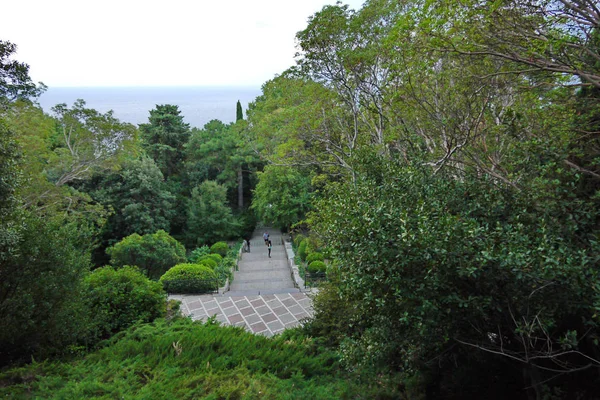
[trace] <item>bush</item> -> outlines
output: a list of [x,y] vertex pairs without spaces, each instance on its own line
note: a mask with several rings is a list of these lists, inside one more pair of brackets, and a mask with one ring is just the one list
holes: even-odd
[[87,295],[86,302],[93,317],[91,324],[89,337],[93,341],[100,339],[105,339],[120,331],[125,329],[137,322],[150,322],[166,313],[166,296],[160,283],[150,280],[135,267],[127,266],[117,269],[107,266],[96,270],[84,279],[84,289]]
[[318,252],[313,252],[315,253],[310,253],[306,258],[306,262],[310,264],[311,263],[314,261],[322,261],[324,260],[324,256],[323,254]]
[[169,293],[204,293],[212,291],[218,287],[216,273],[210,267],[199,264],[179,264],[168,270],[160,279],[161,284],[162,283],[165,290]]
[[306,261],[306,257],[307,255],[306,251],[307,243],[307,239],[305,239],[301,241],[299,246],[298,247],[298,254],[300,257],[302,261]]
[[153,234],[149,234],[142,236],[137,234],[133,234],[125,238],[120,242],[105,251],[111,256],[111,264],[116,267],[120,267],[126,265],[134,265],[145,271],[148,277],[152,279],[157,279],[162,275],[170,268],[179,263],[186,261],[184,246],[164,231],[160,230]]
[[29,358],[33,354],[37,357],[44,357],[63,352],[70,345],[74,344],[86,331],[88,312],[83,302],[82,279],[89,271],[90,255],[84,244],[88,245],[94,240],[82,225],[60,218],[41,218],[25,213],[11,226],[12,221],[4,220],[0,212],[0,230],[11,235],[0,238],[0,366],[12,360],[20,358]]
[[201,258],[206,255],[210,254],[210,248],[207,246],[202,246],[197,248],[190,253],[188,257],[188,261],[191,263],[195,263]]
[[222,262],[223,258],[220,254],[212,253],[210,254],[208,254],[207,257],[212,259],[218,264]]
[[300,244],[306,237],[302,234],[299,233],[299,234],[294,235],[293,242],[294,246],[295,246],[298,248]]
[[210,252],[214,254],[218,254],[222,257],[226,256],[229,249],[227,243],[223,242],[218,242],[214,244],[210,247]]
[[210,257],[205,256],[201,258],[194,264],[199,264],[208,266],[209,267],[213,270],[218,266],[218,264],[214,259]]
[[322,261],[312,261],[309,265],[308,268],[309,273],[324,272],[326,271],[326,264]]

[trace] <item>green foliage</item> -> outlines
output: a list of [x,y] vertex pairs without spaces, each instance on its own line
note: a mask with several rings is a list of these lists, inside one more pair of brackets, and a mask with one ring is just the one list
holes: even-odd
[[39,97],[46,87],[42,84],[36,85],[29,76],[29,64],[10,59],[17,49],[17,45],[5,40],[0,40],[0,110],[9,103],[18,99],[29,100]]
[[48,172],[49,179],[58,186],[89,177],[96,171],[111,170],[118,166],[116,162],[120,154],[127,152],[137,138],[137,130],[132,124],[124,123],[113,117],[112,111],[103,114],[93,109],[85,108],[85,100],[78,99],[70,109],[66,104],[59,104],[51,108],[57,119],[56,147],[54,151],[58,160]]
[[174,208],[175,198],[166,187],[162,173],[153,160],[147,157],[143,157],[126,162],[119,172],[106,175],[96,175],[86,186],[86,190],[90,192],[93,198],[107,207],[112,208],[115,212],[109,219],[105,231],[105,238],[113,240],[118,240],[125,236],[135,233],[142,235],[153,233],[159,230],[169,231],[170,221],[174,215]]
[[90,265],[90,253],[91,231],[85,222],[59,216],[40,218],[28,213],[21,212],[1,221],[0,262],[0,358],[3,363],[16,359],[32,355],[43,357],[64,352],[68,346],[74,344],[84,335],[89,314],[82,302],[81,280],[88,273]]
[[306,256],[306,262],[309,264],[314,261],[322,261],[324,260],[324,256],[322,253],[316,252],[312,252]]
[[306,254],[306,249],[308,244],[308,240],[306,239],[305,239],[301,241],[299,246],[298,247],[298,254],[302,261],[306,261],[307,253]]
[[188,141],[190,136],[189,124],[183,122],[183,116],[180,115],[180,111],[176,105],[157,105],[155,109],[150,110],[149,122],[146,124],[140,124],[141,137],[143,146],[147,153],[157,164],[166,180],[174,175],[179,174],[184,160],[184,148]]
[[293,239],[293,243],[296,248],[298,248],[301,242],[305,239],[306,239],[306,236],[302,234],[295,234]]
[[239,210],[243,209],[243,199],[250,195],[255,180],[247,173],[254,171],[261,163],[254,150],[252,144],[246,136],[245,128],[246,123],[240,120],[233,124],[226,125],[218,120],[211,120],[200,130],[194,128],[186,151],[187,157],[187,169],[191,187],[199,186],[206,180],[214,181],[225,187],[228,191],[228,197],[230,204],[237,204]]
[[236,122],[242,120],[243,120],[243,112],[241,104],[239,100],[238,100],[236,104]]
[[185,255],[185,249],[183,245],[162,230],[158,232],[141,236],[137,234],[133,234],[125,238],[120,242],[111,247],[106,250],[111,259],[111,264],[116,267],[121,267],[125,265],[129,265],[136,266],[146,273],[150,279],[158,279],[170,268],[177,264],[186,260]]
[[218,242],[213,244],[210,248],[211,253],[217,254],[223,257],[227,256],[227,253],[229,249],[229,246],[224,242]]
[[237,231],[237,225],[234,220],[231,209],[227,206],[226,195],[226,188],[212,181],[206,181],[192,190],[192,194],[188,206],[187,237],[187,242],[194,245],[208,244],[220,240],[228,238]]
[[162,283],[165,290],[169,293],[182,293],[187,294],[211,292],[217,288],[218,283],[216,274],[210,267],[202,264],[179,264],[168,270],[160,279],[161,284]]
[[205,257],[202,257],[196,261],[197,264],[201,264],[207,266],[213,270],[218,266],[218,261],[217,263],[214,259],[207,256],[203,256]]
[[14,398],[34,397],[39,398],[171,398],[286,399],[293,398],[330,400],[344,398],[355,398],[358,392],[365,398],[382,399],[401,398],[396,383],[382,377],[353,375],[341,370],[335,352],[322,348],[313,340],[304,336],[298,331],[290,331],[273,338],[254,335],[239,328],[221,327],[213,321],[201,324],[186,318],[169,323],[159,320],[154,323],[135,327],[112,338],[105,347],[81,359],[68,363],[35,363],[24,368],[7,371],[0,374],[0,396]]
[[254,192],[254,197],[252,206],[261,220],[267,223],[272,224],[283,229],[287,229],[304,218],[306,214],[311,208],[311,201],[312,197],[311,188],[310,177],[303,174],[294,169],[269,165],[262,172],[258,173],[258,183]]
[[207,245],[196,248],[188,255],[188,261],[191,263],[195,263],[201,258],[206,255],[210,254],[210,249]]
[[93,343],[100,339],[105,339],[139,322],[151,322],[156,318],[164,316],[166,311],[166,296],[160,283],[150,280],[134,267],[124,266],[115,270],[111,265],[94,270],[84,281],[84,288],[86,295],[86,305],[93,317],[90,322],[90,339]]
[[[18,148],[14,137],[14,133],[7,127],[2,119],[0,119],[0,175],[2,178],[0,181],[0,216],[3,222],[11,214],[18,203],[18,199],[15,195],[21,180],[20,172],[18,166]],[[3,224],[2,229],[9,228]]]
[[326,272],[327,266],[326,268],[326,264],[322,261],[316,260],[315,261],[309,262],[308,269],[308,271],[312,273],[319,272]]
[[221,262],[223,260],[223,256],[220,254],[215,253],[211,253],[206,256],[214,260],[217,264]]
[[[593,266],[597,245],[591,236],[582,237],[575,232],[594,232],[594,202],[579,201],[577,210],[569,208],[570,216],[565,217],[565,207],[569,207],[571,183],[566,178],[564,187],[558,180],[537,182],[555,190],[513,192],[509,190],[493,190],[491,181],[470,178],[459,181],[382,160],[365,159],[364,168],[355,185],[341,185],[331,189],[329,200],[319,204],[320,214],[315,228],[335,251],[335,255],[344,267],[340,269],[340,301],[355,299],[360,302],[355,319],[351,321],[341,348],[344,361],[351,365],[362,363],[414,370],[427,370],[426,360],[437,357],[436,365],[445,365],[454,357],[465,357],[460,346],[469,344],[490,352],[509,353],[512,359],[525,359],[529,353],[544,354],[551,358],[560,358],[560,351],[553,352],[534,341],[519,341],[524,337],[532,338],[538,332],[544,332],[545,338],[559,347],[570,330],[583,341],[582,334],[596,336],[595,320],[598,278]],[[502,342],[490,339],[491,332],[501,332]],[[581,342],[578,351],[591,351],[589,346]],[[549,365],[540,359],[540,368]],[[512,376],[506,369],[505,378]],[[579,223],[570,223],[572,217]]]

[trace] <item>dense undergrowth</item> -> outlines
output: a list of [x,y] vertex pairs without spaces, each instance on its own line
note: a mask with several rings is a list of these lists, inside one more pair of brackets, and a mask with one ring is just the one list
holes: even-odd
[[83,398],[90,399],[175,399],[248,399],[261,398],[284,399],[399,398],[400,394],[388,381],[359,374],[350,375],[340,368],[335,353],[321,347],[299,330],[288,330],[282,335],[270,338],[251,334],[240,328],[222,327],[212,321],[203,324],[186,319],[179,319],[171,322],[160,320],[150,324],[138,325],[116,335],[104,343],[101,349],[84,357],[62,362],[34,362],[24,367],[8,370],[0,374],[0,397],[22,399],[44,398],[67,399]]

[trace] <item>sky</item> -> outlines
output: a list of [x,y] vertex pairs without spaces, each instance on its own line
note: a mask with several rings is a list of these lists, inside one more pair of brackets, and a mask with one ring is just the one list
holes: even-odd
[[[50,87],[106,86],[258,86],[294,64],[295,34],[306,27],[308,18],[327,4],[336,4],[334,0],[152,0],[21,0],[3,3],[1,8],[3,16],[0,26],[0,39],[10,41],[18,46],[15,59],[30,65],[30,75],[35,82],[41,81]],[[344,0],[351,8],[359,9],[364,0]]]

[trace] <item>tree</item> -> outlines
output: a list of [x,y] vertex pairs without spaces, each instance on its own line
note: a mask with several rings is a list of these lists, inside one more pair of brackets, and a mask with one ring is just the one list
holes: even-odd
[[179,174],[182,169],[181,166],[184,160],[184,148],[189,139],[190,135],[189,124],[183,122],[183,116],[180,115],[180,111],[176,105],[157,105],[155,109],[151,110],[148,124],[140,124],[140,128],[142,140],[142,146],[150,157],[154,159],[166,179]]
[[206,123],[202,130],[193,129],[191,138],[187,147],[188,175],[191,179],[190,184],[200,185],[205,179],[214,180],[226,186],[232,194],[237,194],[237,205],[240,210],[244,205],[244,191],[243,180],[245,171],[250,172],[260,164],[255,154],[251,149],[245,136],[246,130],[246,125],[244,121],[240,121],[236,124],[226,125],[216,119]]
[[161,171],[152,159],[147,156],[124,162],[123,170],[105,175],[96,175],[84,185],[83,189],[90,193],[93,199],[108,208],[113,210],[114,214],[110,216],[104,230],[105,243],[113,243],[132,233],[147,234],[162,230],[168,231],[173,214],[175,197],[168,191]]
[[310,176],[305,175],[292,168],[269,165],[263,171],[258,173],[258,183],[254,192],[252,207],[257,213],[261,221],[286,229],[288,229],[295,223],[302,221],[311,209],[312,201],[312,194]]
[[82,301],[81,280],[90,270],[90,246],[93,241],[89,227],[84,221],[77,221],[59,216],[40,218],[25,211],[17,219],[12,222],[18,227],[13,232],[11,247],[16,247],[15,251],[5,252],[6,240],[0,243],[0,253],[3,257],[0,262],[0,359],[5,362],[32,355],[43,357],[65,352],[68,346],[76,344],[85,333],[88,321],[88,315]]
[[241,104],[239,100],[238,99],[236,106],[236,122],[244,119],[243,116],[243,112]]
[[[600,333],[595,320],[597,274],[594,260],[597,246],[594,239],[576,235],[580,229],[595,231],[594,202],[580,202],[578,210],[571,209],[571,217],[564,217],[569,202],[561,199],[569,185],[556,187],[556,193],[530,191],[517,193],[510,189],[494,190],[491,181],[470,176],[461,181],[376,158],[364,159],[355,184],[343,184],[332,188],[328,199],[317,204],[314,229],[334,252],[340,266],[339,294],[345,299],[359,300],[361,304],[355,319],[348,321],[343,356],[350,365],[362,362],[391,366],[409,371],[444,371],[446,364],[465,369],[468,363],[508,362],[522,370],[523,383],[539,394],[543,380],[588,369],[592,375],[599,362],[595,342]],[[504,370],[503,382],[511,378],[512,372]],[[571,218],[578,220],[577,224],[566,223]],[[475,348],[482,352],[469,354]]]
[[186,260],[184,246],[163,230],[160,230],[153,234],[148,234],[141,236],[135,233],[123,239],[123,240],[106,250],[107,254],[111,257],[111,265],[118,267],[122,267],[126,265],[139,267],[150,279],[157,280],[171,267]]
[[43,84],[36,85],[31,79],[29,75],[29,65],[10,59],[17,49],[16,45],[8,41],[0,40],[0,110],[6,107],[8,103],[13,102],[18,99],[25,100],[36,99],[46,89]]
[[193,189],[188,208],[188,212],[187,241],[190,247],[194,247],[212,244],[220,240],[227,239],[235,235],[238,227],[233,218],[231,210],[227,205],[226,196],[226,188],[213,181],[206,181]]
[[70,109],[66,104],[60,104],[52,108],[57,118],[57,135],[52,168],[49,172],[49,178],[57,186],[87,178],[95,172],[117,168],[119,156],[127,153],[129,148],[135,143],[137,136],[137,131],[133,125],[126,123],[122,123],[114,117],[112,111],[102,114],[95,110],[85,108],[85,100],[78,99]]

